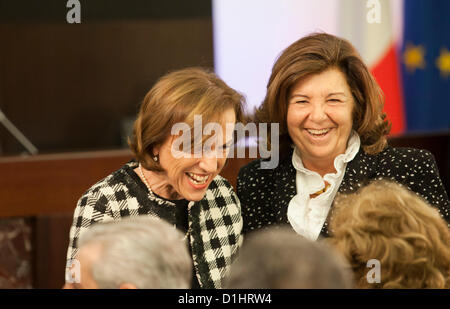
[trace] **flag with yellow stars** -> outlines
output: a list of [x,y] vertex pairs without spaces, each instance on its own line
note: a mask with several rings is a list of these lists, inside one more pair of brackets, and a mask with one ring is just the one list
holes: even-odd
[[404,34],[401,54],[404,95],[404,103],[406,114],[408,132],[434,132],[450,130],[450,0],[405,0],[404,5]]

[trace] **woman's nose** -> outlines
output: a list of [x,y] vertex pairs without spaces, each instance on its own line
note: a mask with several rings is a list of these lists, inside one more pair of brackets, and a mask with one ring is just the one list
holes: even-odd
[[325,108],[323,104],[318,103],[316,104],[311,104],[310,119],[315,122],[319,122],[324,120],[327,116],[326,115]]
[[199,167],[203,169],[205,172],[210,173],[216,172],[216,171],[218,167],[218,160],[217,156],[203,156],[199,163]]

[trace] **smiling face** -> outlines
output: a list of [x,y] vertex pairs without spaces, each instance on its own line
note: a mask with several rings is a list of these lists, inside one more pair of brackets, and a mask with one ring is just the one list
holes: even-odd
[[345,152],[352,127],[352,115],[354,100],[344,74],[337,69],[330,69],[321,73],[313,75],[294,84],[289,94],[288,100],[287,121],[288,132],[298,150],[303,162],[304,166],[310,169],[317,165],[328,165],[333,167],[334,160],[336,156]]
[[[203,198],[208,187],[212,181],[219,173],[222,169],[225,163],[228,149],[233,138],[233,130],[227,128],[227,124],[234,126],[236,118],[234,109],[230,108],[223,113],[220,121],[220,125],[222,129],[223,135],[208,148],[214,151],[205,153],[199,158],[195,158],[193,154],[188,158],[178,157],[172,148],[172,146],[176,137],[172,136],[167,139],[161,146],[154,149],[155,153],[159,156],[159,161],[161,166],[165,171],[160,178],[166,187],[170,187],[170,191],[175,191],[179,197],[192,201],[197,201]],[[155,193],[166,198],[170,198],[167,193],[152,189]],[[209,138],[207,142],[212,142]]]

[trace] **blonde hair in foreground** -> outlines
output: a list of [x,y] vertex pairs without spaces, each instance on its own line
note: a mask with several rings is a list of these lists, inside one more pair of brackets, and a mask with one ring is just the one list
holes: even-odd
[[[344,255],[353,269],[357,288],[450,288],[450,232],[446,223],[440,216],[437,210],[420,197],[399,184],[384,180],[372,183],[353,194],[339,196],[335,203],[335,212],[331,220],[330,226],[333,236],[329,241]],[[365,264],[371,259],[379,259],[381,267],[381,283],[368,283],[366,276],[369,270]]]

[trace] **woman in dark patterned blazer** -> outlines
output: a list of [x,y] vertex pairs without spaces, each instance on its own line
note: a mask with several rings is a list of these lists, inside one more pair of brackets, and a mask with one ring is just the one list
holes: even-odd
[[244,233],[257,229],[278,224],[290,224],[296,232],[312,240],[328,235],[328,223],[336,193],[350,193],[367,184],[373,179],[386,178],[397,181],[423,197],[432,205],[436,207],[448,223],[450,219],[450,208],[448,196],[439,177],[433,155],[428,151],[409,148],[393,148],[387,145],[386,136],[391,128],[382,112],[383,104],[382,92],[354,47],[347,41],[325,33],[307,36],[290,45],[280,56],[274,65],[263,104],[256,112],[256,117],[259,122],[279,124],[280,163],[274,169],[261,169],[263,160],[256,160],[241,169],[238,177],[237,192],[241,202],[244,222]]
[[[134,125],[134,132],[130,145],[136,158],[94,185],[80,198],[74,213],[73,224],[70,231],[70,241],[67,257],[69,266],[71,259],[76,258],[79,237],[95,222],[111,220],[119,220],[124,217],[143,215],[163,218],[185,233],[193,260],[194,271],[192,287],[211,288],[219,288],[242,242],[242,221],[240,203],[232,187],[225,179],[218,175],[225,163],[227,154],[234,132],[224,127],[234,127],[235,122],[243,120],[242,108],[243,97],[228,86],[214,74],[198,68],[190,68],[170,73],[160,79],[145,97]],[[207,126],[226,132],[222,135],[207,130]]]

